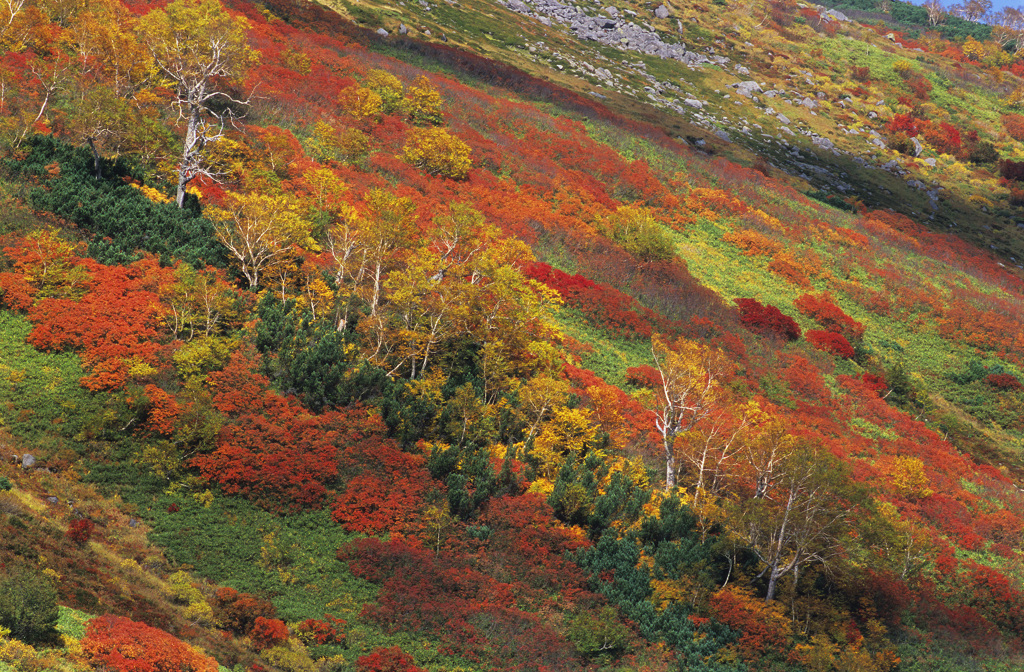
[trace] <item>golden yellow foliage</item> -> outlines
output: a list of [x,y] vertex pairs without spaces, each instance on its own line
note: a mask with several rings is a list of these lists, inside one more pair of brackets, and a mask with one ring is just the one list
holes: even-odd
[[410,130],[403,151],[403,159],[412,165],[432,175],[436,175],[458,180],[465,178],[472,164],[470,157],[471,149],[466,143],[441,128],[418,128]]
[[438,125],[443,122],[441,107],[442,100],[440,95],[425,76],[420,75],[406,93],[405,108],[409,116],[414,123],[426,123]]
[[378,93],[370,89],[362,87],[350,87],[343,90],[339,95],[338,103],[342,110],[360,122],[374,121],[382,114],[384,107],[384,102]]

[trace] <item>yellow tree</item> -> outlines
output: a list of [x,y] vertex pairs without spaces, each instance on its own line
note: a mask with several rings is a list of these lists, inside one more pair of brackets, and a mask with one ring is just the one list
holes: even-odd
[[177,205],[183,207],[187,185],[198,176],[216,177],[203,160],[206,146],[224,137],[225,123],[234,120],[239,106],[248,105],[248,100],[236,100],[224,86],[225,82],[238,81],[257,61],[257,54],[247,44],[248,23],[244,18],[231,16],[217,0],[176,0],[164,8],[151,11],[140,20],[138,27],[140,41],[147,45],[155,63],[175,94],[173,102],[179,117],[185,126],[185,137],[177,172]]
[[416,230],[416,206],[410,198],[396,196],[390,192],[380,189],[371,190],[366,199],[367,213],[361,220],[358,235],[367,260],[366,268],[370,285],[367,289],[369,314],[376,315],[380,302],[382,286],[386,273],[400,263],[412,241]]
[[210,215],[215,223],[215,235],[239,263],[242,274],[249,282],[250,290],[259,286],[261,272],[273,263],[278,263],[291,254],[293,246],[311,245],[309,225],[300,215],[294,202],[286,196],[275,196],[253,193],[243,195],[228,193],[227,207],[211,209]]
[[373,338],[371,360],[383,364],[392,375],[407,367],[410,380],[425,372],[433,356],[445,341],[455,336],[463,321],[457,314],[466,309],[462,296],[463,284],[457,280],[445,280],[436,275],[436,270],[442,261],[436,253],[428,249],[420,249],[411,254],[404,268],[393,271],[384,282],[386,307],[365,322],[372,328]]
[[716,403],[721,396],[720,381],[727,369],[727,362],[723,353],[716,348],[683,338],[672,343],[666,342],[657,334],[652,339],[652,351],[655,363],[661,374],[661,385],[655,392],[654,412],[656,428],[662,438],[665,465],[666,491],[676,488],[677,472],[677,458],[676,449],[677,439],[682,434],[690,432],[713,413]]
[[389,72],[379,69],[371,69],[364,80],[364,87],[377,94],[381,101],[381,114],[391,114],[399,110],[403,101],[404,88],[399,79]]
[[403,150],[404,160],[430,174],[457,180],[465,178],[472,164],[470,147],[464,142],[443,129],[430,127],[410,129]]
[[440,95],[424,75],[420,75],[408,89],[406,93],[405,108],[411,120],[416,123],[439,125],[443,122],[441,107],[442,100]]
[[848,529],[847,518],[851,516],[857,495],[844,465],[826,450],[805,439],[799,443],[779,467],[775,478],[762,497],[745,499],[735,505],[738,509],[732,519],[738,522],[745,537],[746,545],[757,557],[764,567],[760,575],[768,579],[766,601],[774,600],[780,579],[792,573],[796,585],[801,569],[813,563],[825,564],[842,550],[841,540]]

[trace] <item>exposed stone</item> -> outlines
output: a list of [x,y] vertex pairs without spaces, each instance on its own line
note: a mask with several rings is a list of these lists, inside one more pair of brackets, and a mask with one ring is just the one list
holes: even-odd
[[666,5],[662,4],[656,8],[654,13],[656,17],[660,19],[664,19],[668,18],[670,14],[669,10]]
[[26,452],[21,458],[21,462],[22,468],[27,469],[33,468],[36,464],[36,460],[34,456]]
[[704,103],[698,100],[690,98],[688,98],[683,101],[685,105],[698,109],[703,109]]
[[389,33],[386,30],[382,28],[378,28],[375,32],[382,37],[388,37]]
[[753,97],[754,94],[762,92],[762,88],[757,82],[750,80],[742,82],[735,85],[736,90],[738,94],[748,98]]
[[818,136],[814,136],[811,140],[814,145],[819,147],[825,150],[830,151],[835,149],[835,145],[830,139]]
[[408,34],[408,27],[401,23],[398,30],[399,34],[404,35]]

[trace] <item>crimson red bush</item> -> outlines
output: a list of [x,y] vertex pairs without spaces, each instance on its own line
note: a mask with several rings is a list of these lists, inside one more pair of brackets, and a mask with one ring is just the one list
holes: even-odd
[[89,541],[94,530],[95,526],[91,520],[87,519],[80,519],[74,521],[70,524],[66,533],[67,538],[79,545],[83,545]]
[[1022,388],[1022,385],[1018,378],[1012,374],[1006,373],[1001,373],[997,374],[990,374],[985,379],[987,384],[997,389],[1004,390],[1018,390]]
[[843,335],[829,331],[812,330],[808,330],[805,335],[807,341],[813,345],[817,349],[833,355],[849,359],[854,357],[855,351],[848,341]]
[[415,666],[412,657],[404,652],[398,646],[389,648],[377,648],[369,654],[359,657],[356,661],[356,668],[358,672],[427,672],[422,668]]
[[82,649],[93,666],[121,672],[218,672],[218,665],[216,661],[164,631],[123,617],[106,615],[95,618],[87,624],[85,637],[81,641]]
[[288,629],[285,623],[279,619],[270,619],[259,616],[255,619],[252,629],[248,632],[255,649],[259,651],[275,646],[284,642],[288,639],[289,633]]
[[775,306],[762,304],[754,299],[750,298],[740,298],[735,301],[740,309],[740,322],[747,329],[761,336],[789,341],[794,341],[800,338],[801,332],[799,325],[790,317],[784,314]]

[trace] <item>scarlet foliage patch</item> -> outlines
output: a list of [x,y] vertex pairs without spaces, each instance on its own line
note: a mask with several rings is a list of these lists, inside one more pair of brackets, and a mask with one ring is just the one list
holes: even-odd
[[194,458],[191,463],[207,479],[218,484],[229,494],[240,494],[271,510],[296,509],[321,506],[327,487],[337,474],[337,449],[334,443],[338,434],[331,429],[337,414],[312,415],[300,406],[296,400],[268,393],[264,400],[265,413],[243,415],[221,429],[215,452]]
[[541,262],[534,262],[524,268],[524,274],[547,285],[558,292],[568,305],[580,311],[594,324],[607,330],[613,334],[625,338],[650,337],[653,325],[663,322],[662,318],[649,309],[642,306],[633,298],[603,283],[596,283],[578,274],[570,275]]
[[35,326],[27,341],[38,349],[54,351],[74,350],[79,352],[86,369],[92,373],[82,379],[82,385],[92,390],[109,390],[121,388],[132,374],[146,371],[155,372],[160,363],[157,358],[159,329],[165,310],[161,304],[157,290],[161,280],[169,275],[167,269],[161,269],[156,259],[147,258],[130,266],[95,266],[95,287],[79,300],[68,298],[44,298],[29,309],[28,316]]
[[72,522],[69,526],[66,533],[66,537],[79,545],[83,545],[89,541],[96,525],[91,520],[83,518]]
[[350,414],[346,423],[347,434],[340,443],[343,447],[339,459],[342,480],[347,480],[347,484],[331,506],[332,517],[349,531],[376,535],[391,530],[404,521],[423,504],[423,495],[436,486],[425,466],[424,456],[403,452],[395,441],[385,436],[385,427],[379,417],[362,411],[356,418]]
[[777,307],[763,304],[751,298],[736,299],[736,303],[740,309],[740,322],[745,328],[761,336],[789,341],[800,339],[801,331],[799,325],[790,317],[782,313]]
[[[338,551],[338,558],[347,562],[354,575],[382,585],[375,604],[364,605],[362,616],[376,622],[389,631],[411,630],[440,636],[447,652],[464,656],[474,661],[491,663],[510,670],[562,669],[576,661],[572,648],[536,615],[509,606],[517,603],[515,584],[501,582],[461,561],[398,541],[383,542],[370,538],[357,541]],[[507,556],[500,566],[506,569],[514,566],[517,560]],[[520,553],[518,561],[528,556]]]
[[886,129],[890,134],[900,132],[904,133],[907,137],[916,137],[921,131],[922,122],[910,114],[896,114],[886,123]]
[[628,367],[626,373],[626,379],[629,384],[639,387],[648,388],[659,388],[662,384],[662,379],[661,372],[657,369],[648,365],[642,365],[637,367]]
[[986,377],[986,383],[992,387],[1002,390],[1018,390],[1022,388],[1022,384],[1017,377],[1009,373],[1000,373],[998,374],[991,374]]
[[335,644],[344,644],[346,640],[346,634],[341,630],[346,624],[345,620],[325,614],[324,620],[314,619],[306,619],[297,626],[297,634],[301,640],[308,644],[314,643],[318,645]]
[[826,330],[842,335],[848,340],[859,340],[864,336],[865,328],[863,324],[852,319],[837,305],[829,294],[825,293],[817,295],[807,293],[797,298],[793,305],[800,313],[813,319]]
[[855,351],[848,341],[843,335],[829,331],[813,330],[808,330],[805,334],[806,340],[816,348],[833,355],[849,359],[855,357]]
[[717,591],[710,599],[710,609],[716,619],[742,634],[737,643],[743,658],[748,661],[758,660],[769,650],[783,650],[785,646],[785,620],[773,611],[773,606],[754,596],[732,589]]
[[81,641],[82,649],[94,667],[104,666],[118,672],[217,672],[218,666],[216,661],[162,630],[118,616],[106,615],[95,618],[87,625],[85,637]]
[[389,648],[379,648],[366,655],[356,658],[356,668],[358,672],[427,672],[422,668],[415,666],[412,657],[404,652],[398,646]]
[[1005,130],[1013,139],[1020,141],[1024,141],[1024,115],[1016,114],[1004,114],[1001,119]]
[[221,587],[215,592],[213,605],[217,619],[225,628],[239,635],[246,635],[253,627],[257,619],[272,619],[276,614],[276,607],[271,603],[247,593],[240,593],[231,587]]
[[284,622],[279,619],[269,618],[258,616],[254,621],[253,626],[249,632],[249,636],[255,649],[259,651],[275,646],[284,642],[288,639],[289,633],[288,628]]

